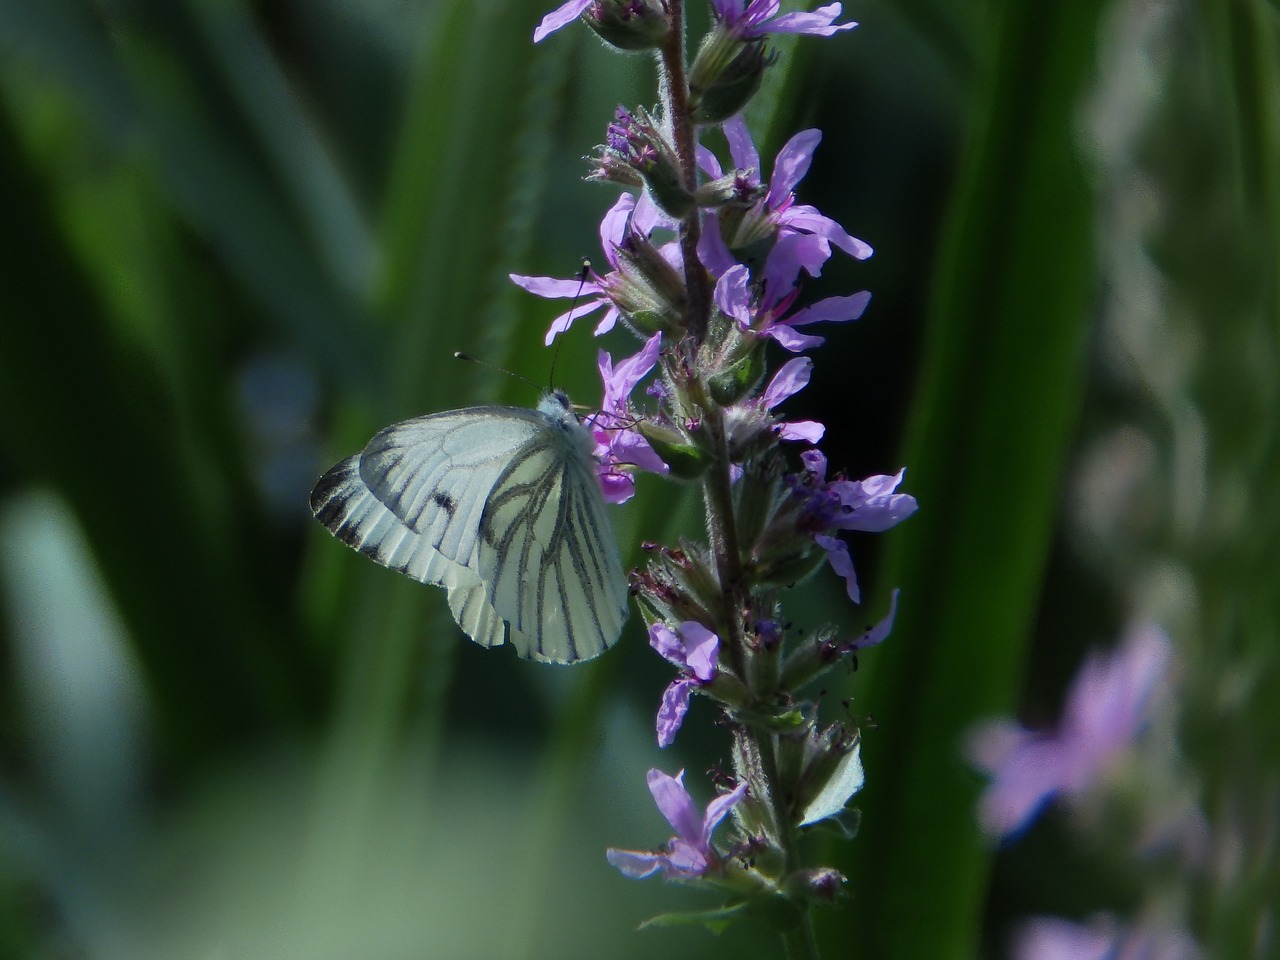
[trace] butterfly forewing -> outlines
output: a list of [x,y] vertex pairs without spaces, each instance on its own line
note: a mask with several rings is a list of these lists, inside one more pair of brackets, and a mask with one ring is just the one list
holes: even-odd
[[312,512],[341,540],[377,562],[424,582],[446,587],[454,621],[476,642],[491,647],[509,639],[522,656],[553,662],[571,662],[596,656],[616,640],[627,615],[627,587],[589,453],[590,439],[561,399],[536,411],[501,407],[481,407],[427,416],[388,427],[373,438],[363,451],[333,467],[317,484],[311,495]]
[[406,525],[421,534],[444,556],[469,567],[475,554],[476,538],[488,493],[516,450],[533,440],[543,425],[535,411],[494,407],[431,415],[388,427],[375,436],[360,455],[360,476],[378,499]]

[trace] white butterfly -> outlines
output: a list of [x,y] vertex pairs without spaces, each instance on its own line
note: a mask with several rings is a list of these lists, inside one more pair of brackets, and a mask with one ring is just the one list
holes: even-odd
[[317,483],[309,498],[314,515],[340,540],[379,563],[422,582],[445,587],[454,620],[475,642],[490,648],[509,639],[521,656],[547,662],[570,663],[594,657],[616,642],[627,615],[627,585],[596,474],[591,432],[577,420],[564,393],[555,390],[544,397],[537,409],[485,406],[428,415],[385,428],[359,453],[335,465]]

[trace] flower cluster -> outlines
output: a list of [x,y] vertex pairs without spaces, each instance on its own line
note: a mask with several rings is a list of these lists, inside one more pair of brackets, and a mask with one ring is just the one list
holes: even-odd
[[[1104,807],[1122,798],[1125,778],[1141,781],[1130,785],[1131,809],[1123,820],[1140,822],[1135,853],[1174,852],[1193,865],[1202,859],[1206,828],[1202,813],[1179,796],[1162,790],[1149,774],[1135,776],[1140,753],[1147,745],[1144,734],[1159,712],[1167,708],[1173,661],[1173,647],[1167,635],[1151,624],[1131,630],[1112,653],[1090,655],[1068,689],[1061,720],[1054,731],[1032,731],[1009,719],[990,720],[970,732],[967,749],[972,763],[991,778],[979,802],[978,819],[985,832],[994,839],[1009,842],[1029,827],[1041,810],[1058,797],[1076,806]],[[1201,954],[1191,937],[1169,921],[1170,905],[1153,902],[1148,912],[1163,919],[1126,925],[1103,915],[1085,926],[1061,918],[1039,917],[1023,923],[1011,950],[1016,960],[1055,960],[1059,958],[1163,958],[1167,960],[1191,960]]]
[[[897,601],[880,621],[851,637],[833,626],[802,636],[791,629],[781,607],[785,590],[828,565],[843,579],[849,600],[860,603],[861,593],[844,531],[884,532],[916,511],[915,498],[898,491],[904,472],[856,480],[828,471],[822,422],[787,419],[781,407],[808,384],[815,365],[808,352],[825,342],[810,327],[861,318],[871,298],[867,291],[812,301],[803,288],[837,252],[862,261],[872,247],[796,196],[822,138],[819,130],[803,130],[787,141],[766,171],[741,113],[774,58],[766,46],[770,33],[794,33],[828,37],[851,29],[836,2],[810,12],[781,13],[778,0],[712,0],[713,25],[686,66],[682,4],[661,0],[572,0],[546,15],[534,35],[535,42],[578,20],[619,50],[653,50],[667,81],[658,107],[618,107],[586,179],[622,190],[600,223],[602,266],[565,279],[512,274],[511,280],[535,296],[575,301],[546,331],[548,345],[583,316],[597,314],[596,335],[625,328],[644,343],[638,354],[617,361],[601,350],[602,409],[590,419],[605,499],[618,503],[634,495],[634,472],[645,471],[700,483],[708,519],[708,542],[651,548],[649,563],[633,574],[633,590],[654,650],[677,669],[656,710],[658,746],[672,744],[696,695],[713,703],[732,739],[733,773],[719,775],[719,792],[701,814],[679,775],[649,771],[649,792],[676,835],[654,851],[609,850],[608,861],[630,878],[657,875],[728,894],[727,910],[771,899],[794,929],[813,904],[832,901],[844,881],[836,870],[804,861],[798,837],[821,824],[852,837],[857,817],[846,806],[863,785],[860,730],[852,718],[824,724],[803,691],[814,680],[889,636]],[[704,133],[718,126],[729,156],[718,156],[701,142]],[[712,835],[732,811],[733,835],[717,841]],[[645,404],[631,398],[652,373]]]

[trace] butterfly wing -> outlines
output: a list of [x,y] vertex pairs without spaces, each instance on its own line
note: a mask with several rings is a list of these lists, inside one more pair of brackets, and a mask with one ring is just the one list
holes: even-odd
[[577,431],[583,430],[576,422],[549,418],[548,430],[519,451],[493,485],[482,522],[477,569],[488,586],[491,604],[511,623],[511,640],[522,656],[548,662],[567,663],[596,656],[615,642],[627,615],[627,586],[617,547],[592,464]]
[[373,438],[362,452],[336,465],[319,480],[310,498],[313,512],[338,538],[375,561],[423,582],[446,587],[454,620],[478,644],[495,647],[509,637],[522,656],[553,662],[571,662],[597,655],[616,640],[626,616],[626,585],[612,532],[589,458],[579,441],[544,413],[517,408],[482,407],[426,416],[388,427]]

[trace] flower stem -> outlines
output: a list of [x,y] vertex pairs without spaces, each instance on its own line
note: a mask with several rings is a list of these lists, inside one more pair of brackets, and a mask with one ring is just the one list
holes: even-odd
[[784,933],[783,940],[788,960],[821,960],[813,927],[811,913],[806,912],[800,924],[795,928]]
[[[692,193],[697,187],[696,141],[684,60],[685,40],[683,0],[668,0],[667,4],[671,27],[660,51],[662,86],[666,118],[670,123],[674,149],[679,159],[684,187]],[[710,313],[710,288],[697,254],[700,231],[700,211],[695,207],[681,222],[679,235],[688,301],[687,329],[693,344],[701,344],[705,337]]]

